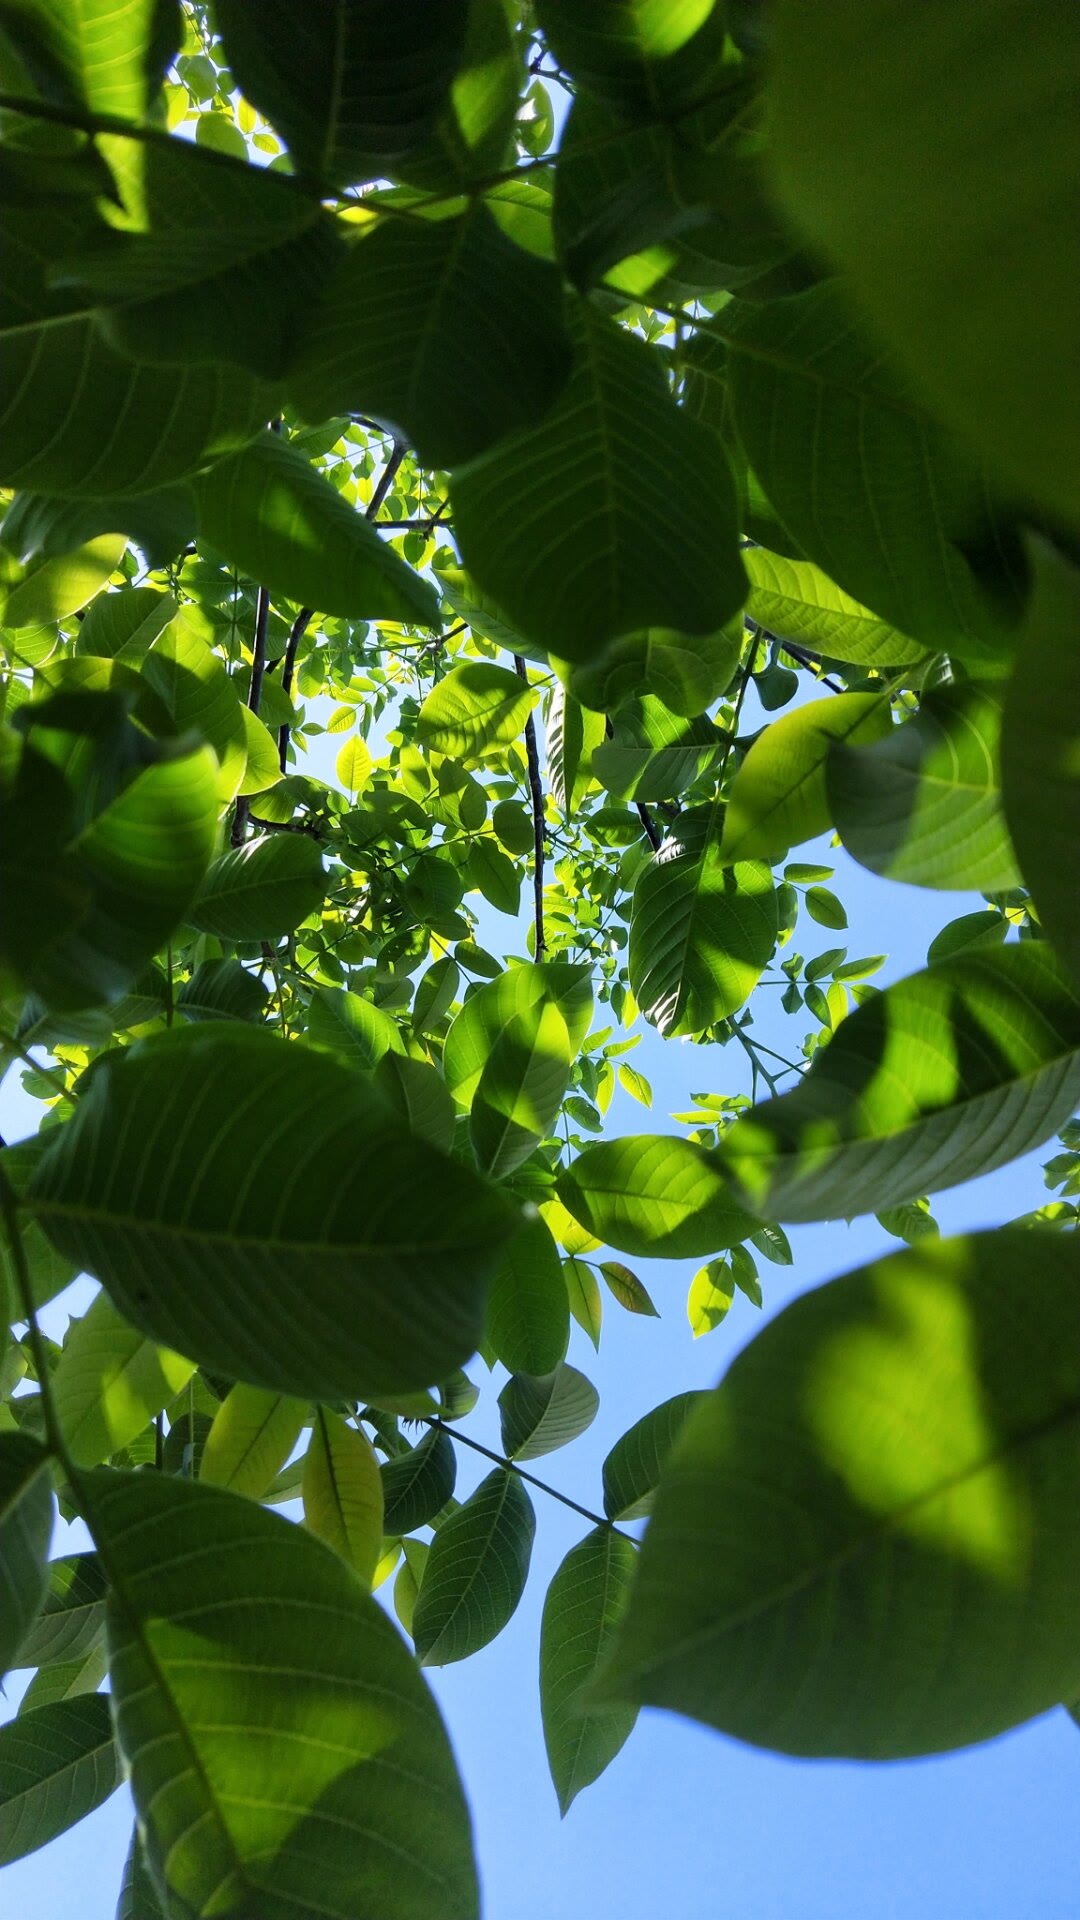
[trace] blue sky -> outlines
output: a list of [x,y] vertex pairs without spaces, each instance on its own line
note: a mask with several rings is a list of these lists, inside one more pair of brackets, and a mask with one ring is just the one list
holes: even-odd
[[[1009,1920],[1073,1920],[1080,1855],[1076,1811],[1080,1772],[1080,1734],[1061,1710],[982,1748],[934,1760],[877,1767],[797,1762],[747,1749],[675,1716],[647,1711],[617,1761],[560,1822],[544,1759],[537,1691],[539,1619],[548,1579],[585,1528],[574,1515],[537,1493],[537,1539],[528,1589],[517,1614],[498,1641],[472,1659],[430,1676],[449,1725],[474,1811],[488,1920],[549,1920],[552,1913],[650,1920],[666,1911],[682,1920],[735,1912],[761,1920]],[[722,1327],[694,1342],[685,1318],[685,1296],[696,1262],[636,1262],[663,1316],[657,1321],[629,1316],[608,1298],[600,1355],[575,1326],[569,1356],[598,1385],[602,1404],[594,1427],[571,1447],[534,1464],[539,1475],[589,1506],[599,1506],[602,1457],[633,1419],[675,1391],[713,1384],[762,1319],[740,1294]],[[131,1816],[124,1791],[97,1814],[40,1854],[0,1871],[1,1920],[111,1920]],[[889,950],[882,984],[922,965],[929,940],[947,918],[982,904],[972,895],[949,897],[880,883],[821,842],[800,857],[828,859],[851,918],[847,937],[802,923],[797,936],[806,955],[846,940],[852,954]],[[692,1090],[745,1091],[747,1062],[736,1047],[697,1049],[647,1036],[630,1059],[653,1079],[656,1100],[650,1116],[620,1091],[613,1100],[609,1125],[622,1133],[672,1126],[668,1113],[687,1104]],[[761,1266],[767,1317],[804,1289],[895,1245],[872,1220],[793,1229],[794,1267]],[[947,1232],[1001,1223],[1041,1201],[1040,1154],[935,1199],[934,1212]],[[494,1386],[469,1423],[476,1437],[498,1444]],[[760,1018],[760,1033],[790,1047],[802,1027],[774,1014]],[[474,1485],[486,1468],[460,1448],[459,1494]],[[14,1075],[0,1096],[7,1137],[23,1098],[13,1094]],[[21,1675],[9,1688],[9,1709],[22,1689]]]

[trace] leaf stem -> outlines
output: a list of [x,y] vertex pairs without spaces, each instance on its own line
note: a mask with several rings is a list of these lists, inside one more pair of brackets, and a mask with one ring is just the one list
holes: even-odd
[[502,1468],[515,1474],[530,1485],[547,1494],[596,1526],[612,1532],[636,1545],[635,1537],[625,1533],[609,1519],[594,1512],[525,1470],[512,1460],[489,1448],[440,1418],[433,1416],[418,1416],[427,1425],[448,1435],[451,1439],[467,1446]]
[[[544,924],[544,874],[545,852],[544,800],[534,716],[530,710],[524,731],[533,822],[534,850],[533,892],[534,896],[535,958],[538,963],[544,959],[546,951]],[[522,655],[514,654],[513,658],[516,672],[524,684],[528,685],[528,673],[526,663]]]
[[57,1093],[74,1104],[78,1097],[63,1081],[61,1069],[45,1065],[35,1060],[30,1052],[12,1035],[5,1030],[0,1029],[0,1048],[5,1048],[12,1052],[34,1071],[55,1082],[57,1087]]

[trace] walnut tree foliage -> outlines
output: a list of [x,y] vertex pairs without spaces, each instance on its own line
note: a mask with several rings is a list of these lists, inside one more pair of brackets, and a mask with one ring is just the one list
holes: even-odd
[[[688,1307],[695,1333],[717,1325],[739,1286],[761,1301],[757,1259],[791,1260],[783,1224],[876,1214],[903,1246],[799,1299],[748,1345],[717,1388],[648,1406],[617,1446],[543,1606],[539,1709],[562,1810],[613,1758],[649,1702],[784,1753],[887,1759],[974,1743],[1080,1694],[1080,1164],[1078,539],[1076,15],[1068,0],[592,0],[3,0],[0,4],[0,1051],[43,1107],[38,1131],[0,1154],[0,1655],[37,1676],[0,1740],[0,1863],[42,1846],[129,1777],[138,1817],[117,1911],[128,1920],[467,1920],[479,1910],[466,1790],[422,1668],[469,1657],[500,1632],[526,1586],[546,1453],[575,1441],[596,1414],[597,1389],[566,1357],[571,1315],[599,1346],[603,1290],[629,1312],[656,1312],[625,1255],[699,1260]],[[860,865],[899,886],[971,892],[916,974],[880,991],[844,945],[845,905],[799,848],[828,831]],[[750,1056],[754,1095],[698,1094],[673,1131],[605,1132],[614,1086],[651,1101],[631,1054],[643,1027]],[[998,1232],[940,1240],[927,1199],[1061,1135],[1043,1209]],[[477,1392],[497,1397],[503,1445],[474,1494],[454,1499]],[[57,1348],[35,1317],[81,1271],[101,1288]],[[780,1058],[752,1028],[758,986],[779,988],[792,1039]],[[88,1526],[94,1549],[47,1560],[54,1504]],[[836,944],[804,961],[798,925],[831,929]]]

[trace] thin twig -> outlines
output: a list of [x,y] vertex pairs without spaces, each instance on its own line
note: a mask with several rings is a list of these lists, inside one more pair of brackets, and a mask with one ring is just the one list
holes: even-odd
[[74,1103],[77,1099],[77,1094],[67,1087],[63,1080],[61,1069],[48,1066],[34,1059],[31,1053],[12,1035],[5,1030],[0,1030],[0,1048],[6,1048],[15,1054],[33,1071],[55,1082],[58,1095]]
[[[265,652],[270,603],[269,590],[261,584],[258,589],[252,659],[251,678],[247,705],[253,714],[258,714],[265,668]],[[239,847],[245,838],[250,814],[250,803],[247,796],[241,796],[236,800],[231,836],[232,847]]]
[[[299,645],[313,617],[313,608],[304,607],[298,612],[290,630],[283,659],[281,685],[282,694],[290,695]],[[279,766],[283,774],[286,770],[291,726],[286,721],[279,730],[278,739]]]
[[446,1434],[453,1440],[464,1444],[502,1468],[515,1474],[524,1481],[568,1507],[597,1527],[601,1527],[637,1544],[633,1536],[625,1533],[609,1519],[597,1514],[520,1467],[517,1463],[480,1443],[441,1418],[430,1416],[418,1416],[425,1424]]
[[[543,961],[546,951],[544,924],[544,875],[545,853],[544,801],[534,716],[530,709],[524,731],[533,822],[534,844],[534,872],[533,877],[535,944],[535,960]],[[521,680],[528,686],[528,673],[526,663],[522,656],[515,654],[513,658],[516,672]]]
[[648,808],[642,802],[636,802],[636,809],[646,834],[654,850],[658,850],[663,841],[663,836]]

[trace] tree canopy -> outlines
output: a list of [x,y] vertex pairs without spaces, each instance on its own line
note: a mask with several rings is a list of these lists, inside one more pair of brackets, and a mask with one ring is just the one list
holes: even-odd
[[[877,1215],[897,1251],[803,1296],[765,1326],[713,1389],[641,1405],[544,1600],[538,1705],[561,1810],[612,1761],[649,1703],[784,1753],[883,1760],[965,1746],[1080,1696],[1080,892],[1078,21],[1070,0],[590,0],[0,0],[0,1062],[42,1106],[38,1130],[0,1152],[0,1669],[37,1669],[17,1716],[0,1730],[0,1866],[46,1844],[129,1778],[138,1815],[117,1920],[469,1920],[480,1911],[467,1796],[423,1668],[470,1658],[507,1624],[527,1583],[546,1455],[593,1421],[598,1390],[567,1356],[571,1319],[600,1347],[603,1304],[648,1317],[656,1308],[626,1257],[695,1260],[689,1324],[705,1334],[790,1251],[785,1224]],[[884,881],[973,898],[936,933],[923,970],[878,989],[881,955],[849,954],[834,867],[799,855],[824,834]],[[942,1239],[930,1198],[1059,1137],[1045,1204],[1007,1228]],[[644,1029],[750,1059],[752,1094],[691,1093],[667,1130],[632,1054]],[[476,1491],[454,1498],[478,1394],[497,1399],[502,1441]],[[101,1287],[58,1346],[36,1317],[81,1272]],[[754,1027],[757,998],[777,990],[791,1038],[782,1055]],[[87,1525],[93,1548],[48,1558],[55,1511]],[[605,1121],[617,1085],[642,1105],[642,1133],[612,1136]]]

